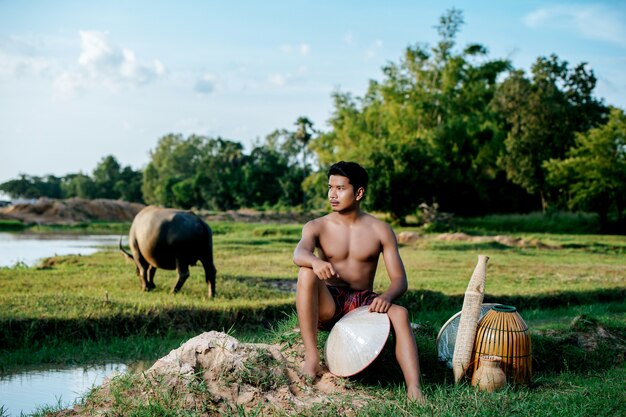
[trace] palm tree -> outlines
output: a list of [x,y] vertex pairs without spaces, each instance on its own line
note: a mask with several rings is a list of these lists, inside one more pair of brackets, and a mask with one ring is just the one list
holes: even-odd
[[[307,117],[301,116],[297,120],[295,124],[298,128],[293,134],[293,138],[299,143],[301,144],[302,154],[302,164],[303,176],[302,180],[304,181],[308,175],[307,162],[307,155],[308,145],[313,136],[313,133],[315,133],[315,129],[313,127],[313,123]],[[303,210],[306,206],[306,193],[303,192],[303,200],[302,202]]]

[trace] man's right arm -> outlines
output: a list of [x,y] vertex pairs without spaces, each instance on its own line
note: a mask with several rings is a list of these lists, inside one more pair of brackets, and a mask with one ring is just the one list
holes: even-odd
[[314,251],[319,238],[319,223],[314,220],[307,223],[302,230],[302,236],[293,254],[293,261],[297,266],[311,268],[318,278],[325,280],[330,278],[339,277],[332,264],[315,256]]

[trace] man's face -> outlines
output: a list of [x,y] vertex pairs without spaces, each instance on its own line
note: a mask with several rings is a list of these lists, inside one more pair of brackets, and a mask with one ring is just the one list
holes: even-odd
[[329,177],[328,188],[328,197],[332,210],[335,211],[340,212],[355,206],[358,200],[360,200],[360,193],[356,193],[348,178],[340,175],[332,175]]

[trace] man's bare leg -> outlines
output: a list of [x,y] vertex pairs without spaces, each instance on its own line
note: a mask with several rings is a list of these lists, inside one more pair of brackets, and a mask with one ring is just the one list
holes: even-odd
[[301,267],[298,276],[296,295],[296,304],[299,326],[305,350],[305,358],[302,370],[305,376],[315,378],[320,369],[320,359],[319,352],[317,348],[317,328],[319,320],[324,321],[329,320],[334,314],[335,306],[331,295],[324,282],[316,276],[311,268]]
[[420,381],[418,350],[410,324],[408,312],[405,308],[397,305],[393,305],[387,312],[394,330],[396,342],[395,352],[396,358],[404,376],[407,389],[407,397],[411,400],[423,402],[424,398],[421,390]]

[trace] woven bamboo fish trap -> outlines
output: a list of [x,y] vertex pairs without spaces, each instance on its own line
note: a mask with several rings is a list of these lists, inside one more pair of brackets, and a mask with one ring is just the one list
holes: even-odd
[[473,353],[473,372],[480,366],[480,356],[485,355],[494,355],[502,358],[501,367],[505,374],[509,383],[516,384],[530,384],[532,369],[531,341],[527,326],[515,307],[503,305],[496,305],[482,317],[478,324]]
[[481,308],[484,295],[486,276],[486,270],[489,257],[485,255],[479,255],[478,260],[467,287],[464,297],[463,306],[461,312],[460,321],[455,343],[452,361],[453,373],[455,378],[455,382],[458,383],[463,379],[471,368],[472,353],[475,342],[475,338],[477,326],[480,316]]

